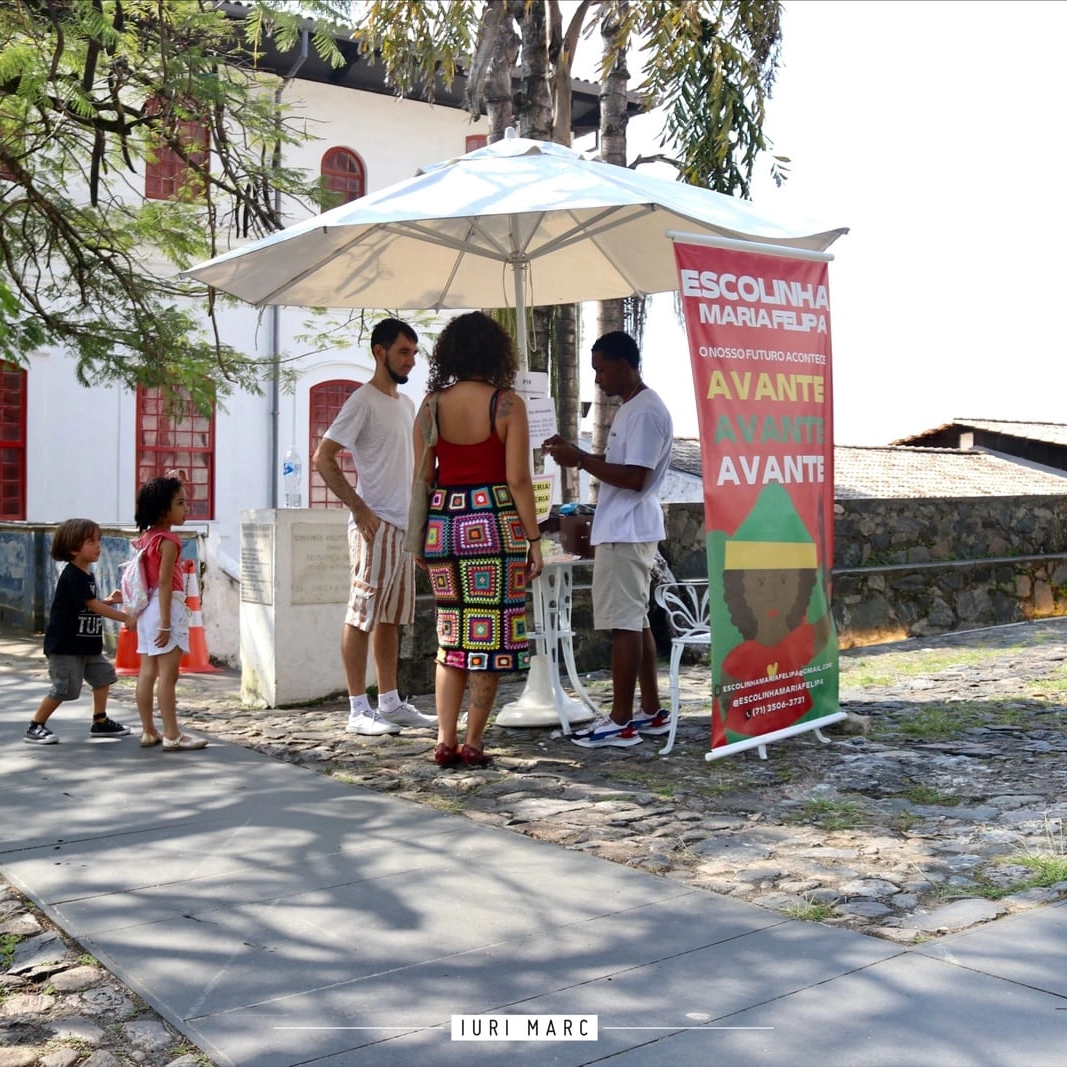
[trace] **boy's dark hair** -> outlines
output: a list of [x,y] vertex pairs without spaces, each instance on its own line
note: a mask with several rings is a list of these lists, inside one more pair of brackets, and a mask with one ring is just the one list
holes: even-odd
[[403,335],[416,344],[418,340],[417,332],[407,323],[395,318],[386,318],[377,323],[372,330],[370,341],[372,351],[375,346],[380,345],[387,349],[396,341],[399,336]]
[[600,353],[604,357],[613,361],[624,360],[629,363],[632,368],[638,369],[640,364],[640,353],[636,341],[627,333],[623,331],[612,331],[600,337],[593,345],[591,351]]
[[58,526],[53,536],[50,549],[51,558],[58,561],[69,562],[86,541],[102,531],[100,526],[92,520],[77,518],[65,520]]
[[143,485],[138,494],[135,512],[135,522],[140,532],[147,530],[162,518],[170,509],[174,497],[182,488],[182,482],[176,477],[158,477]]
[[430,391],[437,391],[456,381],[473,378],[482,379],[497,388],[511,388],[518,369],[518,359],[514,343],[509,333],[496,321],[481,311],[472,311],[451,320],[441,333],[428,360],[428,387]]

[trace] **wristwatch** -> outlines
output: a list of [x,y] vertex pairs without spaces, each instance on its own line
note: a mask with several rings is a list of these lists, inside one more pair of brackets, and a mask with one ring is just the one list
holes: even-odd
[[576,469],[580,470],[584,470],[585,458],[585,453],[579,449],[578,452],[578,457],[576,465]]

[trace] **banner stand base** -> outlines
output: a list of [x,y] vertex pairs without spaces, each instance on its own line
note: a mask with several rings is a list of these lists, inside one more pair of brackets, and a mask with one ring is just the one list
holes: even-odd
[[759,759],[767,759],[766,750],[767,745],[786,738],[813,731],[819,740],[827,745],[833,741],[820,732],[822,727],[847,719],[846,712],[839,711],[813,721],[799,724],[763,735],[724,745],[705,753],[703,758],[708,762],[752,748],[758,748]]

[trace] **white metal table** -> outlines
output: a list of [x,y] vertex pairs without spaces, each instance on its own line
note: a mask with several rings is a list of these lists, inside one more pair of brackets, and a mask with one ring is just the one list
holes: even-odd
[[[565,735],[571,733],[571,724],[588,721],[601,712],[581,683],[575,663],[571,622],[574,566],[593,562],[575,555],[545,560],[543,572],[532,584],[534,628],[529,635],[537,650],[531,657],[530,669],[524,691],[518,699],[504,706],[495,718],[498,725],[510,727],[549,726],[559,722]],[[575,700],[563,688],[560,670],[561,654],[571,687],[579,697]]]

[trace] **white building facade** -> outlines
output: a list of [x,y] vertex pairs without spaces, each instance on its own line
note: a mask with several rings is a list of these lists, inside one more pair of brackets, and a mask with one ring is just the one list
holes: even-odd
[[[157,449],[161,465],[182,470],[195,509],[187,525],[198,532],[200,555],[206,567],[202,589],[206,638],[212,657],[235,666],[238,662],[239,573],[241,513],[283,506],[282,457],[293,447],[302,460],[301,491],[303,507],[338,506],[309,463],[315,446],[345,397],[374,373],[368,342],[370,325],[389,310],[368,313],[366,336],[348,346],[308,352],[309,321],[321,326],[343,314],[317,319],[305,308],[256,308],[235,304],[221,312],[223,340],[264,362],[262,395],[237,391],[221,400],[213,416],[188,418],[162,445],[144,395],[116,385],[85,387],[76,380],[74,360],[59,351],[32,352],[23,371],[4,366],[0,439],[5,500],[0,519],[42,524],[82,515],[103,525],[133,528],[135,501],[148,444]],[[281,93],[285,107],[305,125],[307,138],[288,149],[282,165],[325,176],[329,159],[345,158],[365,194],[413,175],[419,166],[460,155],[485,142],[486,119],[473,122],[462,106],[463,81],[438,93],[435,103],[399,98],[382,85],[383,70],[356,59],[339,75],[311,53],[301,58],[300,50],[274,58],[274,69],[285,75],[303,63]],[[576,90],[575,127],[595,129],[596,88],[588,86]],[[415,325],[427,351],[442,320],[429,315],[398,314]],[[405,389],[417,404],[424,391],[425,364],[420,361]],[[268,368],[275,352],[283,357],[288,379],[279,387]],[[145,174],[131,175],[130,188],[140,188]],[[286,225],[304,216],[291,213]]]

